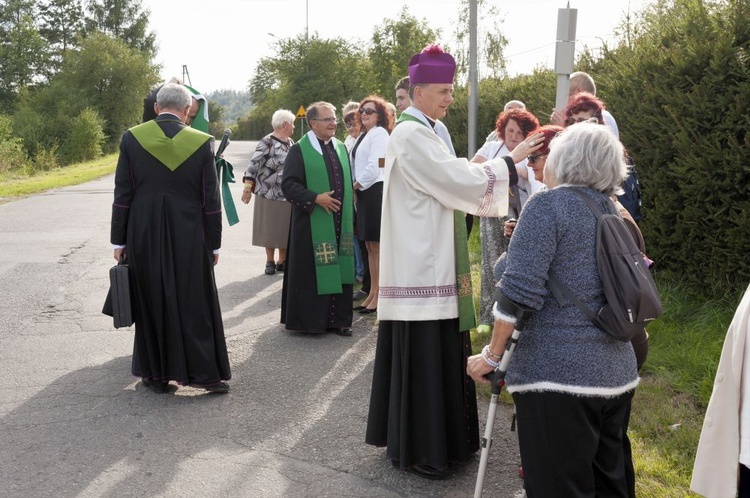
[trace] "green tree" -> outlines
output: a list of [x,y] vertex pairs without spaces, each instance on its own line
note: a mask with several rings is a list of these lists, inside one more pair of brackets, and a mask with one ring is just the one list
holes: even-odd
[[105,119],[104,132],[111,146],[118,143],[121,134],[129,127],[138,123],[142,114],[143,99],[150,89],[159,79],[157,69],[143,53],[128,47],[123,42],[100,33],[95,33],[82,40],[80,50],[68,53],[65,58],[62,69],[55,77],[49,90],[42,100],[46,99],[47,104],[58,108],[57,116],[77,116],[85,107],[90,107]]
[[154,31],[148,31],[148,17],[150,13],[147,9],[142,9],[141,0],[89,0],[87,6],[88,17],[85,22],[85,27],[87,34],[99,31],[125,42],[127,46],[145,53],[151,58],[156,54],[156,39]]
[[8,105],[14,102],[20,89],[24,88],[32,84],[38,76],[44,73],[47,60],[44,40],[40,35],[34,23],[36,15],[35,1],[27,0],[0,0],[0,104]]
[[373,71],[370,81],[370,87],[371,91],[391,100],[396,83],[403,77],[408,74],[408,64],[411,57],[422,50],[426,46],[439,41],[440,31],[431,29],[425,19],[419,20],[410,14],[408,7],[404,6],[400,12],[398,19],[385,19],[383,23],[374,29],[371,39],[371,45],[368,54]]
[[46,41],[51,52],[51,62],[53,70],[58,70],[67,51],[75,47],[77,38],[84,25],[83,8],[80,0],[49,0],[39,5],[39,32]]
[[275,56],[261,59],[249,87],[255,107],[248,117],[249,122],[257,125],[246,123],[240,127],[257,137],[269,132],[271,114],[281,108],[296,111],[300,105],[306,106],[315,101],[327,101],[339,106],[351,99],[358,100],[372,92],[371,67],[366,55],[357,45],[340,38],[324,39],[315,34],[307,42],[304,35],[282,40],[277,43]]
[[[476,0],[477,6],[477,63],[480,75],[495,78],[506,76],[506,67],[504,55],[504,50],[509,42],[501,32],[502,17],[498,8],[485,0]],[[456,24],[455,35],[457,46],[451,51],[457,63],[457,77],[459,81],[467,81],[468,75],[470,58],[469,29],[469,0],[461,0],[458,20]]]

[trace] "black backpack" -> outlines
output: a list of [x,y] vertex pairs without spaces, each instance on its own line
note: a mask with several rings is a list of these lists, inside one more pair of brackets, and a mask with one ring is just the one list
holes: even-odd
[[550,290],[561,305],[571,301],[599,328],[615,339],[626,342],[642,331],[649,322],[659,317],[663,311],[658,291],[643,256],[613,203],[608,198],[607,207],[610,212],[604,213],[591,197],[577,188],[569,189],[586,202],[597,219],[596,253],[598,269],[606,301],[603,307],[595,314],[573,294],[571,290],[561,282],[552,271],[549,275]]
[[622,186],[624,193],[618,196],[618,200],[628,211],[636,222],[643,220],[642,207],[642,193],[635,166],[634,160],[629,156],[627,156],[627,161],[628,175]]

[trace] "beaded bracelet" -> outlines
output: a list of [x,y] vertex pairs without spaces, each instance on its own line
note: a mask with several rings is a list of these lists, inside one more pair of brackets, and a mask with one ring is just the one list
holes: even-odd
[[489,356],[499,362],[502,357],[502,353],[501,355],[497,355],[492,352],[490,348],[489,350],[489,344],[487,347],[487,353]]
[[482,353],[482,358],[488,365],[494,369],[498,368],[500,364],[496,361],[494,361],[490,358],[488,354],[489,352],[489,345],[487,345],[483,348]]

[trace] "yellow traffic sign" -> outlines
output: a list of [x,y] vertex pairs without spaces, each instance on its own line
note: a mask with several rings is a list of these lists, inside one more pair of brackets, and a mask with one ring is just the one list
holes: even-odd
[[301,105],[296,115],[297,118],[302,118],[306,117],[306,112],[304,106]]

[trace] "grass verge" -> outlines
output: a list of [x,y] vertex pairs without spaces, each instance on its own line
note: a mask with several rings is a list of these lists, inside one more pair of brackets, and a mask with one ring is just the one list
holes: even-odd
[[80,184],[114,173],[117,160],[117,154],[111,154],[95,160],[79,163],[32,175],[24,175],[16,173],[0,173],[0,200],[10,200],[14,198],[37,193],[56,188]]
[[[633,446],[633,456],[636,473],[637,496],[647,498],[698,497],[689,491],[692,468],[706,407],[709,401],[725,335],[741,296],[714,289],[696,292],[683,283],[656,278],[664,307],[663,317],[648,326],[650,337],[648,358],[641,372],[642,381],[635,394],[629,432]],[[479,300],[479,240],[473,233],[469,243],[471,255],[475,299]],[[473,350],[477,354],[490,339],[490,333],[478,333],[475,329],[472,333]],[[490,389],[484,386],[478,386],[478,394],[490,397]],[[502,402],[511,403],[511,397],[504,390],[501,398]]]

